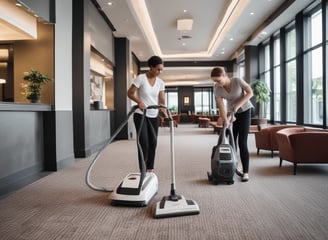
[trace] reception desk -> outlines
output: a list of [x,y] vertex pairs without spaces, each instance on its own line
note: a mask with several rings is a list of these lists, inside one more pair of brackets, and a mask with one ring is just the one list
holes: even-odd
[[51,144],[56,144],[46,141],[45,135],[49,134],[49,131],[54,127],[51,122],[48,122],[53,109],[52,105],[38,104],[28,104],[0,102],[0,194],[4,194],[13,190],[12,187],[22,180],[36,174],[39,174],[44,171],[51,170],[50,165],[55,166],[55,164],[50,162],[53,160],[46,154],[47,149],[51,148]]

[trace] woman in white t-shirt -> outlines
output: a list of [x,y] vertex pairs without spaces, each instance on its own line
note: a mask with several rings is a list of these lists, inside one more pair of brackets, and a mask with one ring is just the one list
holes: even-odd
[[[247,142],[251,118],[251,109],[253,106],[249,99],[253,96],[253,92],[249,84],[239,78],[233,77],[229,78],[225,71],[223,67],[217,67],[212,69],[211,76],[212,79],[215,83],[215,94],[218,108],[223,119],[225,124],[228,124],[228,115],[234,114],[235,118],[233,125],[233,132],[235,143],[238,137],[238,143],[240,154],[241,161],[243,169],[242,171],[238,169],[236,171],[237,175],[241,176],[243,181],[245,182],[249,180],[249,174],[248,176],[249,166],[249,154]],[[226,99],[226,109],[224,103],[222,99]]]
[[[144,120],[144,124],[140,127],[142,118],[143,112],[148,106],[155,105],[165,105],[165,85],[163,80],[158,77],[163,70],[164,65],[162,59],[157,56],[152,56],[148,61],[149,71],[145,73],[138,75],[136,79],[132,83],[127,93],[129,98],[138,104],[139,109],[136,110],[134,116],[134,122],[137,133],[142,126],[139,140],[143,153],[147,171],[153,171],[155,155],[157,145],[158,125],[158,111],[162,111],[164,109],[147,109],[146,115]],[[141,171],[141,154],[138,148],[139,162],[139,167]]]

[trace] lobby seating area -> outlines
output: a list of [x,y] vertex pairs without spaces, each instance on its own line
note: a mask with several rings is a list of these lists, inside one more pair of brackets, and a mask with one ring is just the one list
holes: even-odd
[[324,130],[302,127],[293,127],[287,128],[281,130],[276,133],[276,139],[278,144],[280,163],[280,168],[283,160],[285,160],[293,163],[294,167],[293,175],[296,175],[297,164],[302,163],[312,164],[319,163],[328,163],[328,149],[327,145],[328,141],[328,131]]
[[[169,121],[166,119],[162,117],[159,117],[159,126],[162,127],[169,127]],[[178,125],[180,122],[180,116],[179,114],[176,114],[172,115],[173,122],[173,126],[176,127],[178,127]]]
[[205,117],[199,117],[198,120],[198,126],[201,127],[206,128],[210,126],[210,119]]
[[198,120],[198,126],[203,128],[212,127],[214,133],[219,133],[221,130],[223,126],[223,120],[220,116],[213,118],[212,119],[208,117],[199,117]]
[[255,142],[257,150],[257,156],[259,153],[261,148],[263,150],[271,151],[271,157],[273,157],[274,151],[278,151],[278,145],[276,137],[276,133],[280,130],[286,128],[295,127],[295,125],[272,125],[268,126],[258,126],[259,131],[254,132],[255,136]]

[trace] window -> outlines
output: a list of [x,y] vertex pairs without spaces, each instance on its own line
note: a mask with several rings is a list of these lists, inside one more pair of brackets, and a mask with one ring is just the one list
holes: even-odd
[[245,74],[245,55],[243,51],[242,55],[241,53],[237,60],[237,75],[239,78],[244,80],[245,81],[246,81]]
[[216,113],[216,109],[213,109],[213,89],[211,88],[195,88],[194,93],[194,102],[195,112],[198,113],[209,114]]
[[[264,59],[264,64],[260,65],[261,72],[260,77],[260,78],[264,80],[269,87],[270,85],[270,46],[269,41],[266,43],[265,44],[262,53],[262,59]],[[259,109],[259,113],[264,113],[264,117],[265,118],[270,119],[270,100],[269,102],[261,104],[260,103],[260,107],[263,109]],[[263,116],[259,116],[259,117],[263,117]]]
[[274,120],[276,121],[280,121],[281,119],[281,96],[280,87],[281,89],[280,70],[281,70],[280,65],[280,38],[278,35],[274,40],[274,79],[273,84],[274,82],[274,91],[273,89],[274,95]]
[[165,100],[167,108],[170,110],[172,114],[174,114],[178,112],[178,93],[177,89],[166,89],[165,94]]
[[291,28],[287,30],[286,37],[286,92],[286,118],[287,122],[296,122],[297,105],[296,84],[296,33],[295,28],[293,25]]
[[311,12],[305,19],[305,30],[304,30],[306,38],[304,40],[305,44],[304,63],[306,67],[304,71],[304,122],[307,124],[312,124],[319,125],[323,124],[323,71],[322,64],[323,66],[322,49],[322,18],[321,9]]
[[286,104],[287,102],[286,107],[287,114],[286,118],[287,122],[296,122],[296,114],[297,110],[296,97],[296,60],[292,60],[292,61],[287,62],[286,67]]

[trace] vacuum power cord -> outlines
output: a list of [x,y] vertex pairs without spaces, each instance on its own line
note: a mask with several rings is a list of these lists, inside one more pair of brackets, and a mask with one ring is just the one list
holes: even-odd
[[139,106],[133,106],[128,115],[126,119],[118,128],[114,133],[97,153],[89,166],[86,173],[85,177],[85,181],[88,187],[90,187],[92,190],[104,192],[113,192],[113,189],[108,189],[104,187],[100,187],[96,186],[91,182],[90,178],[91,172],[96,162],[99,158],[101,153],[105,147],[106,147],[111,143],[124,127],[127,124],[130,117],[135,111],[138,107]]
[[[112,142],[128,122],[131,115],[138,109],[138,105],[134,105],[131,109],[127,116],[126,120],[123,122],[121,124],[113,134],[103,146],[99,149],[88,168],[85,177],[85,181],[88,187],[92,189],[92,190],[104,192],[112,192],[115,190],[113,189],[109,189],[104,187],[100,187],[93,184],[90,179],[92,169],[99,158],[102,152],[108,145],[112,143]],[[141,168],[142,166],[141,172],[142,172],[139,185],[139,188],[141,188],[142,183],[145,176],[146,168],[145,163],[143,158],[143,154],[141,154],[142,160]],[[164,108],[168,112],[169,118],[171,118],[171,114],[165,106],[151,105],[153,106],[148,106],[147,109],[157,109]],[[142,152],[141,147],[139,140],[141,128],[138,130],[137,137],[137,145],[138,147]],[[144,124],[145,118],[146,113],[145,115],[146,109],[145,111],[141,122],[141,126]],[[153,128],[152,130],[153,134],[155,134],[155,130]]]

